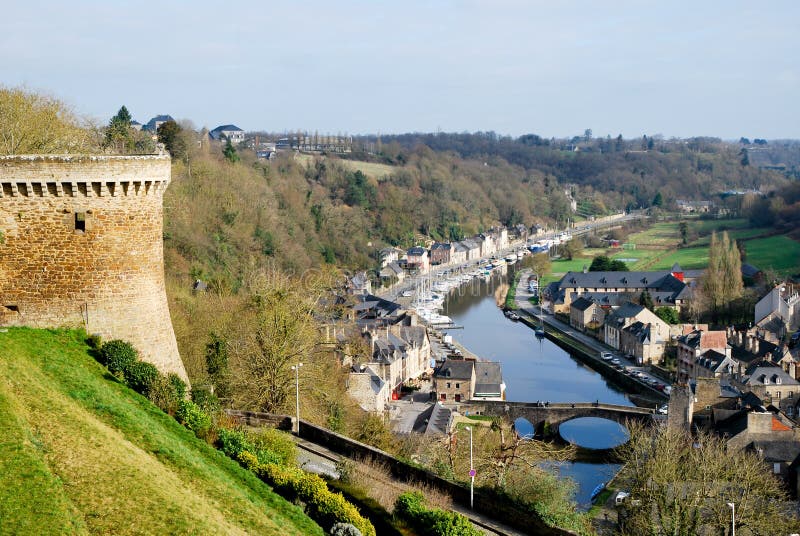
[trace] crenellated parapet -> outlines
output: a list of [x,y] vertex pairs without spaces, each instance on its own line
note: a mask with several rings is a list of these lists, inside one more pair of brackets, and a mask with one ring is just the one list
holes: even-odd
[[170,182],[171,164],[167,155],[101,156],[16,155],[0,157],[0,325],[26,325],[34,327],[79,326],[108,338],[126,339],[138,348],[144,358],[166,372],[175,372],[186,379],[186,373],[178,352],[166,299],[163,258],[163,194]]

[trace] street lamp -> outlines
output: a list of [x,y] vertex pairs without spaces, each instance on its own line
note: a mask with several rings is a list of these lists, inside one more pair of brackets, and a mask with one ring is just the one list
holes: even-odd
[[465,430],[469,431],[470,439],[470,471],[469,473],[471,481],[470,484],[470,509],[473,509],[474,497],[474,481],[476,472],[475,472],[473,464],[473,434],[472,427],[468,426],[465,426]]
[[732,529],[731,532],[731,536],[735,536],[735,504],[732,502],[728,502],[727,505],[731,508],[732,512],[732,518],[731,525]]
[[299,434],[299,421],[300,417],[299,400],[299,368],[303,366],[303,362],[297,362],[299,364],[291,366],[291,369],[295,371],[296,387],[296,428],[295,432]]

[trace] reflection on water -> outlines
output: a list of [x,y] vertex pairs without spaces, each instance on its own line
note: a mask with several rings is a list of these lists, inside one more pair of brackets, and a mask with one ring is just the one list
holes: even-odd
[[610,449],[618,446],[626,442],[630,436],[626,428],[614,421],[593,417],[581,417],[564,422],[559,427],[559,433],[563,439],[578,446],[590,449]]
[[[488,281],[476,280],[452,291],[445,303],[445,314],[465,329],[448,332],[470,350],[484,359],[501,362],[508,401],[586,402],[591,401],[624,405],[633,405],[623,392],[608,382],[598,373],[583,365],[549,340],[537,340],[532,329],[521,323],[509,321],[495,303],[494,290],[507,279],[497,274]],[[563,476],[571,478],[577,483],[576,502],[587,508],[591,493],[598,484],[606,482],[618,471],[620,465],[574,462],[557,464],[557,470]],[[601,427],[590,426],[581,433],[600,438],[614,433]]]
[[624,405],[633,405],[620,390],[608,382],[598,373],[580,363],[559,347],[546,339],[540,340],[535,337],[533,330],[521,323],[509,321],[495,304],[493,294],[495,289],[505,279],[494,275],[490,281],[476,280],[463,286],[449,295],[445,303],[445,314],[451,317],[456,324],[465,328],[450,332],[458,341],[483,359],[501,362],[509,401],[587,402],[592,401]]
[[542,467],[556,472],[561,478],[570,478],[576,483],[577,487],[575,495],[575,500],[580,510],[588,510],[591,506],[591,495],[594,489],[600,484],[608,483],[621,468],[621,464],[603,464],[580,462],[553,462],[541,464]]

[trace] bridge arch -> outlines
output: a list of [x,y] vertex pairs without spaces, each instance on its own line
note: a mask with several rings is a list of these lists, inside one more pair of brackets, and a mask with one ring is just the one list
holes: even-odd
[[478,413],[489,416],[505,417],[511,422],[521,417],[527,419],[534,427],[539,428],[544,422],[557,426],[564,422],[580,417],[597,417],[614,421],[624,426],[631,421],[647,423],[652,421],[655,410],[646,408],[589,402],[563,403],[536,403],[524,402],[486,401],[462,406],[462,411],[469,411],[471,415]]

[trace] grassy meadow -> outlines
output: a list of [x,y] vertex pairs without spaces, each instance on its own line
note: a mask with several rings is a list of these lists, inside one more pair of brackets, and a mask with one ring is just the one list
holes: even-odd
[[688,233],[691,239],[686,247],[679,247],[682,241],[680,231],[680,221],[658,222],[642,232],[631,234],[625,242],[636,245],[634,249],[586,249],[581,257],[570,260],[553,260],[553,273],[545,281],[555,281],[568,271],[579,271],[590,264],[594,256],[605,254],[612,258],[624,260],[631,270],[668,270],[677,262],[686,270],[703,269],[708,265],[708,250],[712,231],[727,231],[730,238],[743,241],[746,254],[746,261],[762,270],[772,270],[783,276],[800,273],[800,243],[786,236],[766,236],[771,230],[767,228],[750,228],[747,219],[730,219],[726,220],[688,220]]
[[195,436],[144,398],[113,379],[89,354],[81,331],[12,328],[0,333],[0,451],[0,467],[4,484],[0,489],[0,517],[3,534],[218,534],[323,535],[322,530],[297,507],[284,500],[249,472]]

